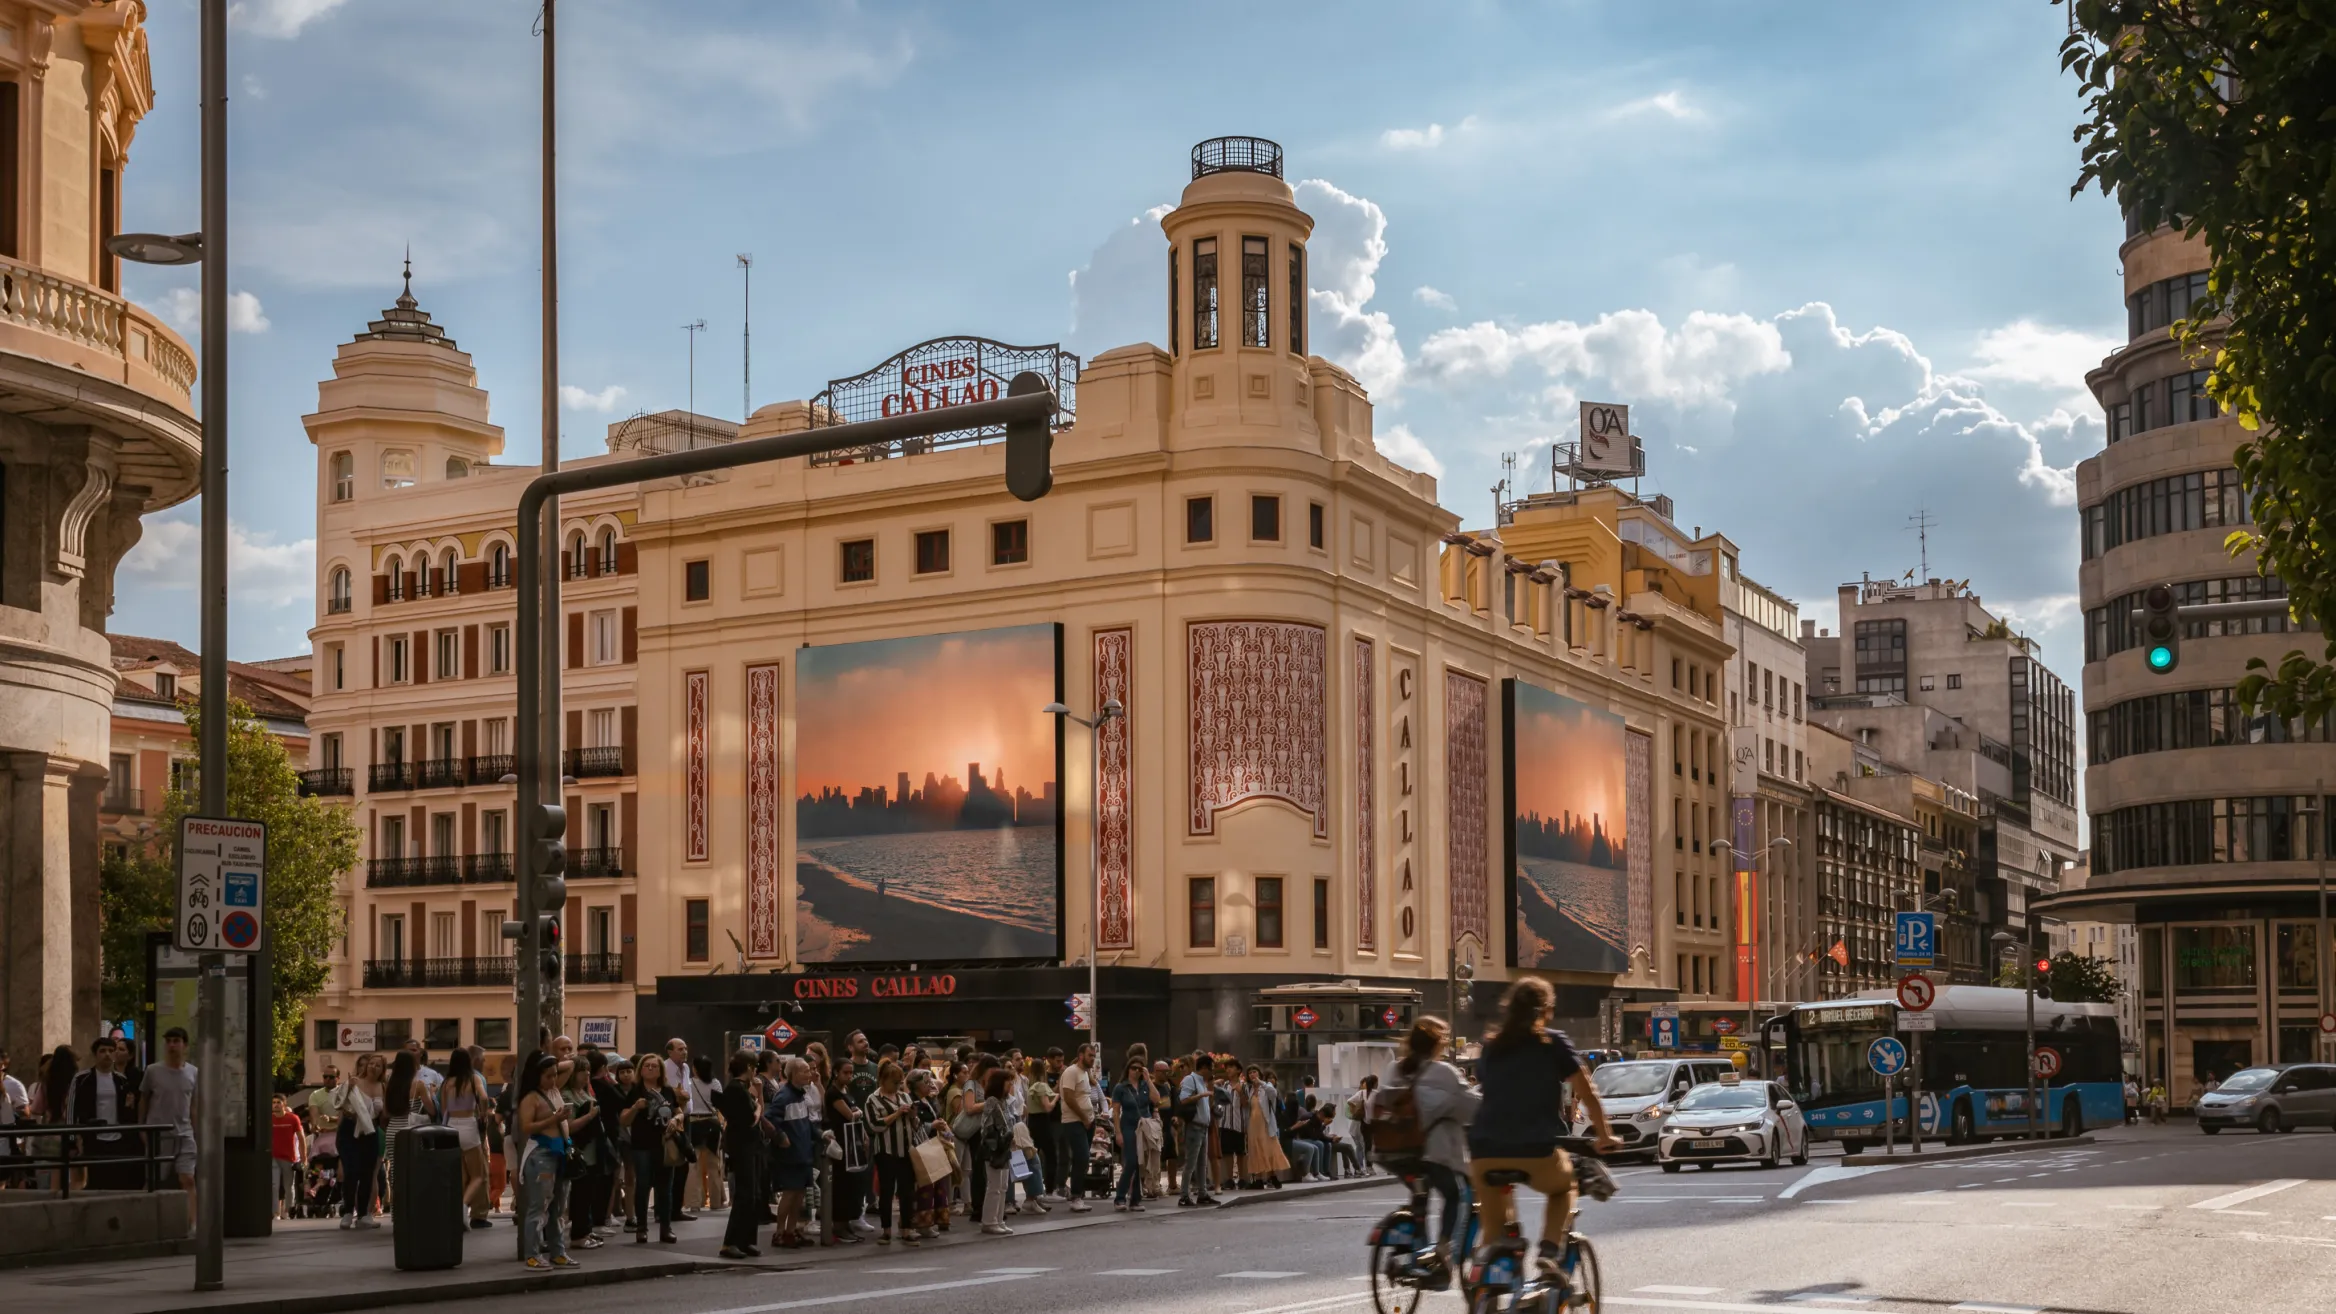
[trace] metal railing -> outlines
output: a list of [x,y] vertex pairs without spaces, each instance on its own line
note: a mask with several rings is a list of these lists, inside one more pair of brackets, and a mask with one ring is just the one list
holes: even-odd
[[[177,1187],[176,1175],[164,1171],[180,1152],[175,1128],[166,1124],[21,1124],[0,1128],[0,1143],[7,1146],[8,1153],[0,1159],[0,1166],[11,1172],[50,1170],[58,1199],[69,1198],[75,1169],[133,1164],[141,1168],[145,1192]],[[135,1148],[135,1153],[107,1153],[93,1137],[100,1131],[120,1134],[125,1138],[111,1144],[124,1148]],[[56,1142],[50,1154],[39,1153],[41,1140]]]
[[623,852],[621,848],[609,846],[581,848],[571,854],[571,869],[574,875],[581,878],[614,878],[623,876]]
[[418,784],[420,788],[439,788],[458,787],[464,784],[466,759],[455,757],[441,757],[422,760],[418,764]]
[[570,984],[622,984],[626,980],[624,954],[611,952],[566,955],[564,967],[564,980]]
[[578,779],[621,776],[627,774],[624,759],[624,749],[620,746],[572,748],[567,751],[567,774]]
[[1283,177],[1283,152],[1279,144],[1267,139],[1242,136],[1208,139],[1194,145],[1191,155],[1191,175],[1194,180],[1216,173],[1237,171],[1262,173],[1278,178]]
[[412,763],[396,762],[370,764],[368,770],[368,790],[375,792],[401,790],[410,790],[414,788],[414,767]]
[[422,988],[450,988],[511,985],[515,982],[514,961],[510,956],[493,957],[388,959],[367,959],[364,965],[364,987],[371,989]]
[[330,767],[306,770],[300,772],[299,793],[303,797],[346,796],[354,794],[353,769],[346,767]]
[[90,285],[58,276],[0,257],[0,320],[50,335],[124,360],[140,360],[185,403],[189,403],[197,366],[192,354],[160,321],[121,298]]
[[473,854],[394,857],[370,859],[367,864],[366,885],[375,888],[497,883],[512,880],[512,872],[508,854]]
[[109,785],[101,796],[100,810],[103,814],[140,815],[145,811],[142,791],[134,787]]
[[499,784],[504,777],[515,772],[515,759],[512,754],[499,754],[477,755],[468,758],[467,776],[471,786]]
[[497,853],[467,854],[463,859],[463,882],[479,884],[505,882],[513,880],[513,870],[509,853]]

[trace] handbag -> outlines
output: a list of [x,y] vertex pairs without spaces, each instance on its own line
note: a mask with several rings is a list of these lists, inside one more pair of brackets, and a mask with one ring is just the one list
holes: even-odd
[[686,1145],[682,1135],[669,1130],[662,1136],[662,1163],[667,1168],[681,1168],[694,1161],[694,1155]]
[[954,1170],[946,1145],[938,1139],[928,1139],[917,1144],[912,1150],[910,1156],[916,1182],[919,1187],[929,1187],[954,1175]]

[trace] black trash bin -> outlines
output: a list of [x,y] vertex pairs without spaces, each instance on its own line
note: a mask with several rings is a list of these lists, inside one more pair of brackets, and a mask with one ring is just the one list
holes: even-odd
[[462,1151],[458,1134],[450,1127],[426,1125],[403,1129],[397,1133],[396,1170],[392,1193],[394,1262],[399,1270],[447,1269],[461,1265],[468,1224],[463,1197]]

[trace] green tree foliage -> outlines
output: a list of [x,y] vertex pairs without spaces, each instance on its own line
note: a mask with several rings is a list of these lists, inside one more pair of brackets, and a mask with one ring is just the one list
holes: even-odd
[[[281,1076],[296,1073],[305,1011],[328,979],[330,958],[346,928],[337,892],[339,876],[357,864],[358,830],[345,809],[298,794],[298,774],[283,745],[245,703],[230,700],[228,810],[233,817],[261,821],[267,826],[266,934],[273,961],[275,1067]],[[154,846],[108,862],[101,875],[104,1008],[109,1016],[133,1016],[145,995],[144,941],[148,931],[168,930],[175,909],[174,848],[180,819],[200,806],[192,772],[166,797]],[[191,734],[200,737],[201,709],[191,701],[182,704]]]
[[[2210,393],[2255,437],[2238,453],[2237,468],[2250,487],[2254,529],[2230,535],[2231,552],[2256,551],[2259,567],[2285,581],[2296,614],[2336,636],[2336,259],[2336,21],[2324,0],[2069,0],[2071,23],[2061,62],[2083,82],[2086,114],[2074,133],[2083,155],[2075,191],[2097,185],[2146,226],[2168,221],[2204,242],[2211,255],[2210,294],[2170,331],[2199,358],[2211,358]],[[2254,660],[2240,690],[2248,704],[2288,719],[2315,718],[2336,705],[2336,641],[2317,659],[2292,650],[2275,669]],[[2227,317],[2219,347],[2208,346],[2216,317]]]
[[[2050,970],[2035,979],[2039,995],[2061,1002],[2113,1002],[2122,995],[2123,989],[2109,961],[2065,950],[2050,959]],[[2026,985],[2023,964],[2016,960],[1998,965],[1993,984],[2002,988],[2021,989]]]

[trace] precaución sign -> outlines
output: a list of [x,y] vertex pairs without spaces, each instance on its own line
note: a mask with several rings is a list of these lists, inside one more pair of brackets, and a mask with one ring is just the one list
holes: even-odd
[[266,834],[265,824],[256,821],[189,816],[182,819],[176,854],[178,872],[175,942],[179,949],[195,952],[257,953],[263,941]]

